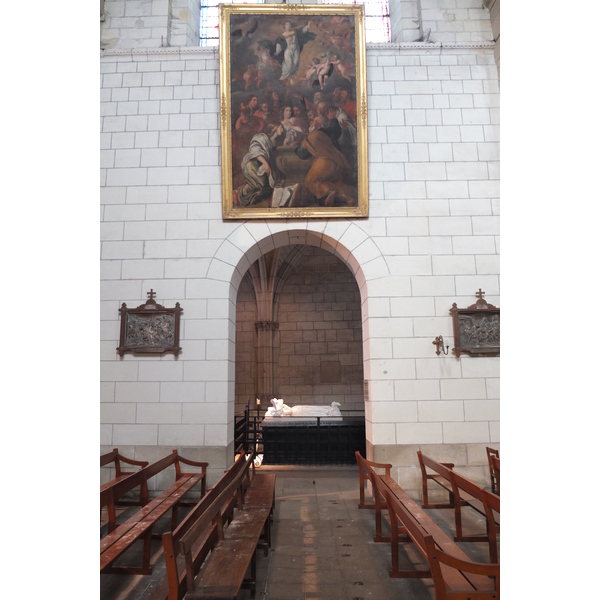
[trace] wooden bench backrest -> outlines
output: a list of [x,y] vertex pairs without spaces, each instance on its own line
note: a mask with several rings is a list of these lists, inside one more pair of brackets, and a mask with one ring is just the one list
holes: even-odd
[[147,487],[145,475],[142,469],[128,477],[117,482],[113,486],[101,491],[100,496],[100,508],[116,503],[120,497],[139,486],[145,486],[141,493],[147,496],[146,489]]
[[[422,475],[422,498],[423,506],[427,508],[433,508],[456,507],[455,500],[458,496],[458,492],[454,484],[451,476],[454,463],[442,463],[433,459],[417,450],[418,459]],[[428,480],[435,480],[440,486],[444,487],[449,494],[448,503],[432,503],[429,497]],[[427,469],[428,469],[435,474],[430,474]]]
[[100,507],[106,506],[111,503],[114,503],[123,495],[141,485],[142,504],[146,503],[148,499],[147,481],[170,466],[178,461],[177,451],[175,450],[171,454],[151,464],[144,467],[123,480],[115,483],[115,485],[101,492],[100,497]]
[[500,495],[500,458],[492,455],[491,458],[492,467],[494,475],[496,482],[496,490],[498,495]]
[[499,450],[491,448],[492,447],[486,447],[486,452],[488,456],[488,458],[491,458],[491,456],[495,456],[499,458]]
[[100,467],[104,467],[114,462],[116,473],[116,477],[120,477],[123,473],[121,469],[121,463],[125,463],[129,465],[136,466],[141,468],[145,467],[149,464],[148,461],[141,461],[128,458],[120,454],[117,448],[112,449],[114,450],[100,456]]
[[495,493],[498,493],[498,487],[493,463],[492,458],[495,457],[499,459],[499,450],[490,447],[486,447],[486,450],[489,468],[491,484],[492,491]]
[[449,482],[453,481],[451,480],[452,467],[450,467],[450,463],[441,463],[424,454],[420,451],[417,451],[417,454],[419,462],[423,475],[426,476],[427,474],[426,468],[429,468],[445,478]]
[[373,489],[373,497],[374,495],[376,509],[380,509],[386,506],[386,492],[390,490],[387,485],[383,481],[379,474],[374,471],[369,465],[367,465],[369,470],[369,479],[371,482]]
[[172,453],[145,467],[142,471],[146,480],[147,481],[170,466],[178,462],[178,454],[176,449]]
[[199,539],[214,525],[216,526],[217,540],[224,539],[222,513],[231,499],[235,497],[238,508],[242,508],[244,480],[249,476],[249,470],[252,460],[247,460],[240,471],[233,477],[225,488],[218,494],[204,511],[181,537],[180,542],[180,552],[185,557],[186,571],[186,585],[187,591],[193,590],[195,586],[195,578],[197,565],[193,555],[193,551]]
[[100,456],[100,467],[102,467],[116,461],[118,456],[118,448],[117,450],[116,448],[111,451],[105,454]]
[[359,508],[373,508],[375,505],[365,504],[365,494],[364,492],[366,479],[371,480],[371,473],[376,473],[375,469],[383,469],[388,478],[390,475],[392,465],[388,463],[379,463],[365,459],[357,450],[355,454],[356,459],[359,470],[359,475],[360,495]]
[[[248,467],[247,463],[252,462],[252,455],[248,458],[242,452],[230,468],[194,507],[174,530],[165,532],[162,536],[169,592],[168,600],[180,600],[186,592],[186,574],[181,575],[178,566],[178,557],[181,551],[180,540],[213,503],[235,478],[239,474]],[[193,569],[198,570],[209,550],[205,552],[199,552],[193,559]],[[216,540],[216,525],[214,535],[209,534],[209,544]]]
[[419,523],[397,498],[387,488],[383,491],[390,518],[392,544],[397,547],[399,531],[399,527],[403,527],[406,532],[425,558],[427,555],[426,537],[429,536]]
[[500,497],[470,480],[456,471],[452,471],[451,476],[458,490],[461,490],[488,505],[494,510],[499,513],[500,511]]
[[[451,551],[445,552],[436,544],[433,536],[426,531],[406,507],[387,489],[385,495],[392,528],[392,551],[397,548],[400,531],[408,535],[430,567],[430,573],[434,584],[436,600],[445,600],[449,598],[487,598],[491,600],[499,597],[499,582],[500,568],[498,564],[478,563],[473,562],[457,547],[456,552]],[[495,590],[492,583],[486,577],[496,577]],[[458,589],[452,589],[458,582]],[[471,585],[475,586],[476,591],[472,589]]]
[[381,469],[385,469],[385,475],[390,476],[390,472],[393,464],[385,463],[378,463],[367,459],[362,456],[359,451],[356,451],[355,454],[358,466],[362,471],[366,473],[370,470]]
[[193,507],[193,508],[177,527],[173,532],[166,532],[172,536],[174,541],[178,543],[181,537],[188,531],[191,526],[220,492],[222,492],[234,478],[244,467],[247,461],[245,454],[240,454],[230,469],[226,471],[222,477],[217,482],[207,493],[205,497]]

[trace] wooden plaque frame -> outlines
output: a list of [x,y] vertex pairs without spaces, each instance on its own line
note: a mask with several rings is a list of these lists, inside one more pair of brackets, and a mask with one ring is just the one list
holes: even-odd
[[480,288],[476,295],[478,299],[475,304],[460,310],[455,302],[449,312],[452,316],[455,347],[451,351],[457,356],[464,354],[472,356],[500,356],[500,309],[486,302],[483,298],[483,293]]
[[128,308],[124,302],[119,310],[121,322],[120,331],[120,340],[117,352],[122,357],[126,352],[137,354],[159,354],[172,353],[178,356],[182,349],[179,345],[180,325],[180,316],[183,310],[177,302],[174,308],[167,308],[157,303],[153,298],[155,294],[152,289],[148,294],[149,298],[145,303],[135,308]]

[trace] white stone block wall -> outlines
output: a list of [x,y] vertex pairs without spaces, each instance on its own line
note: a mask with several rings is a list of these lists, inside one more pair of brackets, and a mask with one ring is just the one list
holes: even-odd
[[[104,0],[101,24],[101,48],[143,48],[197,46],[199,42],[199,1],[192,0]],[[428,41],[438,43],[491,41],[499,38],[499,0],[482,0],[389,0],[391,42]],[[320,4],[319,0],[297,2],[297,4]],[[277,4],[276,0],[266,0],[266,4]]]
[[489,41],[493,39],[489,10],[484,5],[482,0],[420,0],[421,8],[422,29],[425,39],[434,42],[468,42]]
[[[102,448],[129,447],[136,459],[160,449],[193,448],[197,459],[210,454],[217,469],[231,458],[234,403],[236,297],[242,274],[263,250],[304,239],[335,252],[354,272],[361,294],[364,372],[369,384],[369,399],[366,405],[368,446],[377,458],[399,454],[392,449],[420,446],[461,448],[460,455],[482,473],[481,453],[485,445],[499,443],[499,358],[436,356],[432,341],[439,334],[452,345],[452,326],[448,311],[455,301],[461,308],[472,304],[480,287],[490,303],[500,306],[499,261],[499,94],[493,44],[376,45],[367,49],[370,217],[365,220],[318,221],[222,222],[217,50],[190,47],[106,50],[101,59],[101,438]],[[143,304],[151,287],[162,305],[182,305],[181,356],[118,358],[119,308],[124,301],[129,308]],[[406,464],[407,474],[414,474],[414,464]]]
[[151,48],[168,46],[169,34],[170,0],[104,0],[104,18],[101,23],[100,38],[101,48]]

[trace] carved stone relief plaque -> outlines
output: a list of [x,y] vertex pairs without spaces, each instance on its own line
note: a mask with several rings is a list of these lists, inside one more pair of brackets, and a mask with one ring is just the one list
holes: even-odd
[[500,309],[486,302],[483,298],[484,292],[480,289],[476,294],[478,299],[476,303],[464,309],[459,309],[455,302],[450,310],[453,321],[454,338],[455,346],[452,351],[456,356],[467,354],[473,356],[500,356]]
[[152,289],[148,294],[149,298],[146,303],[135,308],[129,310],[124,302],[119,310],[121,317],[120,342],[117,351],[121,357],[127,352],[139,354],[160,354],[171,352],[177,356],[181,350],[179,343],[180,315],[182,310],[178,302],[174,308],[167,308],[157,303],[153,298],[155,294]]

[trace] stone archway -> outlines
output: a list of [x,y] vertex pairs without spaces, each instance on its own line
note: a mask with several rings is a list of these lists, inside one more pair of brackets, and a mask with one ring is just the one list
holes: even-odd
[[[376,243],[362,227],[359,222],[341,220],[337,221],[313,221],[297,224],[296,228],[277,222],[248,222],[241,224],[224,240],[211,261],[206,276],[207,280],[226,283],[229,287],[228,322],[229,327],[226,340],[229,346],[230,367],[228,371],[227,420],[227,437],[228,457],[233,456],[235,397],[235,342],[236,308],[238,292],[251,265],[271,250],[288,246],[299,245],[317,246],[326,250],[341,260],[353,274],[360,293],[363,340],[363,367],[365,386],[370,377],[372,339],[369,332],[371,316],[375,315],[377,331],[381,327],[377,304],[378,296],[386,291],[390,270]],[[373,440],[372,410],[369,403],[365,403],[365,416],[367,449]]]

